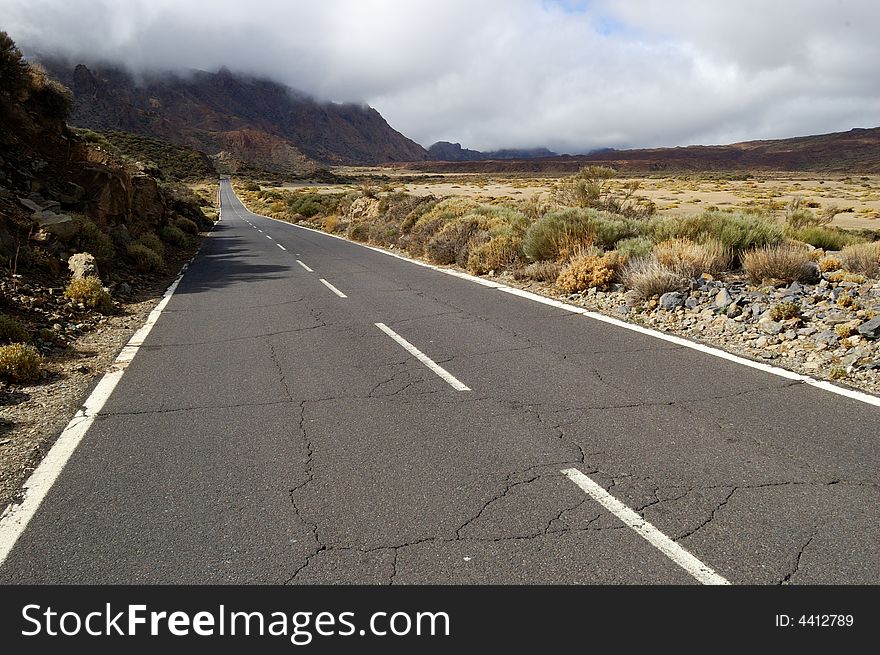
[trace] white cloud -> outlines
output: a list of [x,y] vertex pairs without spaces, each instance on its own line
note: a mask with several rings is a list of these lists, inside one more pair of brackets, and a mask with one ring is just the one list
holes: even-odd
[[325,0],[321,2],[270,0],[181,1],[177,0],[4,0],[4,28],[24,46],[43,51],[60,51],[76,58],[120,61],[134,69],[232,69],[266,75],[323,98],[370,102],[398,129],[426,146],[438,139],[454,140],[475,148],[547,146],[564,152],[590,148],[715,143],[833,131],[880,125],[880,46],[876,36],[880,7],[874,0],[801,0],[797,2],[698,0],[443,0]]

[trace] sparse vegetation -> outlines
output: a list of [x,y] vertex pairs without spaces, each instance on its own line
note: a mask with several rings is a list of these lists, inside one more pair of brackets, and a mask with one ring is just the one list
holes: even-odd
[[9,381],[17,383],[24,383],[36,381],[40,378],[42,369],[42,358],[32,345],[20,343],[0,346],[0,377]]
[[0,314],[0,343],[8,344],[11,343],[24,343],[30,340],[26,329],[19,321],[5,314]]
[[143,272],[155,272],[161,270],[164,264],[163,256],[141,242],[136,242],[129,245],[127,249],[128,255],[134,262],[137,269]]
[[199,227],[195,222],[187,218],[183,217],[178,217],[175,221],[175,226],[181,230],[185,233],[192,235],[197,235],[199,231]]
[[88,277],[84,278],[72,280],[68,285],[65,291],[65,297],[75,301],[81,303],[85,306],[99,311],[106,312],[112,309],[112,300],[110,295],[103,285],[100,279],[96,277]]
[[748,251],[743,256],[743,266],[750,279],[757,284],[776,281],[787,282],[809,282],[814,276],[814,270],[807,250],[800,246],[786,243],[774,246],[766,246]]
[[164,242],[180,247],[185,247],[188,243],[188,237],[180,228],[174,225],[168,224],[160,228],[159,235]]
[[664,241],[656,245],[653,251],[655,257],[660,265],[677,272],[683,277],[689,278],[704,273],[718,273],[726,270],[730,263],[731,258],[729,252],[717,241],[708,241],[704,243],[695,243],[689,240],[678,238]]
[[769,314],[770,318],[775,321],[791,320],[800,317],[800,306],[793,302],[784,302],[776,305],[771,308]]
[[556,282],[556,286],[565,293],[572,293],[591,288],[606,288],[615,278],[625,262],[615,250],[601,255],[585,254],[574,257],[561,272]]
[[623,268],[622,277],[624,283],[627,287],[636,291],[641,298],[645,299],[671,291],[676,291],[686,286],[687,281],[681,274],[660,264],[655,257],[651,256],[631,261]]
[[855,273],[860,273],[869,277],[878,277],[880,274],[880,242],[872,242],[870,243],[857,244],[845,247],[840,254],[846,270]]
[[72,245],[80,252],[88,252],[97,259],[109,260],[114,256],[115,252],[112,240],[109,235],[104,232],[90,219],[84,216],[79,216],[74,219],[76,227],[76,233],[72,240]]

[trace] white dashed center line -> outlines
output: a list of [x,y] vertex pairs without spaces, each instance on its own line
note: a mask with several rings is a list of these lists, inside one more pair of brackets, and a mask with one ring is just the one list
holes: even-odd
[[320,279],[320,282],[323,284],[335,294],[341,298],[347,298],[347,296],[337,288],[330,283],[324,279]]
[[636,512],[620,501],[578,469],[571,468],[560,471],[568,478],[601,505],[701,583],[705,585],[730,585],[728,581],[681,546],[644,519]]
[[471,391],[471,389],[465,385],[405,339],[391,329],[383,323],[375,323],[377,327],[394,340],[418,360],[458,391]]
[[279,248],[286,251],[286,249],[283,245],[279,244],[276,244]]
[[314,272],[313,269],[312,269],[303,262],[300,260],[296,260],[299,265],[309,272]]

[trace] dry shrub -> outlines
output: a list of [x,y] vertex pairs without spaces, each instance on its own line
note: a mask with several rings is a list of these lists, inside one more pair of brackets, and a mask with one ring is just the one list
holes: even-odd
[[826,272],[824,273],[840,270],[843,266],[841,259],[837,257],[826,256],[817,261],[821,272]]
[[459,218],[446,223],[438,232],[428,240],[424,247],[424,252],[432,262],[443,265],[453,264],[460,259],[467,261],[466,250],[471,239],[480,227],[477,220],[465,218]]
[[42,359],[38,352],[33,346],[19,343],[15,343],[10,345],[0,346],[0,377],[13,382],[29,382],[37,380],[40,376]]
[[625,286],[636,291],[641,298],[645,299],[671,291],[677,291],[686,285],[687,281],[681,273],[660,264],[655,257],[651,256],[632,260],[623,270],[621,276]]
[[731,255],[720,242],[712,240],[699,244],[687,239],[677,238],[664,241],[656,245],[653,251],[655,257],[660,265],[679,273],[684,277],[690,278],[703,273],[716,273],[723,272],[730,265]]
[[64,295],[68,298],[80,303],[88,307],[104,312],[112,309],[112,300],[108,291],[104,288],[100,279],[96,277],[87,277],[85,278],[72,280],[67,287]]
[[559,275],[562,269],[562,265],[554,261],[538,261],[518,269],[513,272],[514,278],[518,280],[532,280],[544,282],[555,282]]
[[367,242],[369,239],[371,228],[370,224],[363,222],[359,222],[357,223],[351,223],[348,228],[347,233],[347,238],[360,242]]
[[814,277],[814,271],[808,251],[803,247],[795,244],[787,243],[778,245],[759,247],[743,253],[743,266],[750,279],[757,284],[767,281],[808,282]]
[[599,256],[590,254],[582,255],[572,259],[568,265],[563,269],[556,281],[557,287],[564,292],[572,293],[590,288],[606,288],[615,278],[619,269],[625,264],[625,260],[621,258],[615,250]]
[[874,278],[880,276],[880,242],[869,242],[871,243],[856,244],[845,247],[840,254],[845,270],[855,273],[860,273],[869,277]]
[[339,223],[339,216],[336,214],[332,214],[322,219],[321,227],[325,232],[332,233],[336,230],[337,226]]
[[493,271],[501,271],[514,265],[520,260],[521,240],[513,234],[500,234],[493,237],[487,242],[472,248],[469,253],[467,261],[467,269],[473,274],[481,275]]

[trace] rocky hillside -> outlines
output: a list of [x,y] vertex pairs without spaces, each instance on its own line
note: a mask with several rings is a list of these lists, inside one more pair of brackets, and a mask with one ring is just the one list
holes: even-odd
[[[4,270],[0,282],[0,323],[19,326],[12,330],[14,338],[34,342],[41,353],[51,354],[88,326],[93,312],[113,313],[117,298],[125,301],[177,267],[181,258],[187,258],[198,241],[192,236],[211,225],[200,208],[204,203],[192,192],[171,180],[158,180],[147,167],[128,157],[122,157],[70,129],[65,122],[73,99],[69,91],[39,68],[27,64],[8,36],[0,31],[0,264]],[[88,294],[75,297],[61,293],[68,284],[68,264],[75,260],[77,275],[91,278]],[[0,345],[13,337],[0,333]]]
[[[496,157],[494,161],[477,160],[471,156],[469,161],[455,160],[452,153],[446,152],[446,161],[416,163],[411,168],[434,172],[471,172],[492,173],[503,172],[554,173],[575,172],[589,164],[609,166],[624,172],[751,171],[762,170],[855,173],[880,173],[880,128],[866,129],[855,129],[845,132],[777,140],[751,141],[728,145],[624,150],[604,149],[588,155],[506,159]],[[464,150],[464,154],[476,152]]]
[[350,104],[322,103],[272,81],[234,74],[224,69],[217,73],[195,72],[191,75],[153,74],[136,79],[120,69],[79,65],[43,58],[43,63],[51,74],[72,90],[74,98],[71,124],[96,130],[118,130],[156,137],[195,148],[213,156],[222,168],[233,172],[248,166],[274,173],[302,175],[324,165],[358,164],[371,165],[402,161],[420,161],[429,158],[426,150],[390,127],[380,114],[370,107]]

